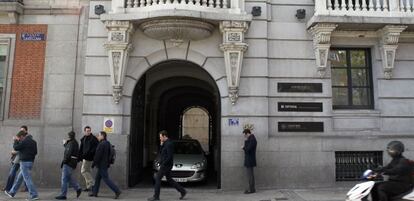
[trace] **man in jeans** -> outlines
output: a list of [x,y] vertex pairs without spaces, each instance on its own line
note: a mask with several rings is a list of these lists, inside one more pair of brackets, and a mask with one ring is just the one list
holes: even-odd
[[[10,191],[13,185],[17,174],[19,169],[20,169],[20,159],[17,151],[13,150],[12,149],[11,156],[11,162],[12,166],[11,166],[6,184],[5,189],[4,187],[3,191]],[[24,132],[28,133],[28,131],[27,126],[24,126],[24,125],[20,127],[20,131],[24,131]],[[24,191],[27,191],[27,188],[25,184],[24,185]]]
[[73,171],[76,167],[78,162],[79,148],[78,142],[76,141],[75,136],[75,132],[72,131],[68,133],[68,139],[64,140],[63,141],[64,146],[65,148],[63,160],[61,166],[62,170],[61,185],[61,193],[59,196],[55,197],[55,199],[60,200],[65,200],[67,199],[66,195],[67,195],[68,184],[70,184],[70,186],[74,188],[77,194],[77,198],[79,197],[82,191],[82,190],[79,185],[75,178],[72,177],[72,173]]
[[4,192],[10,197],[14,197],[16,194],[23,180],[27,186],[30,196],[29,200],[38,200],[38,194],[32,180],[31,172],[35,158],[37,154],[37,145],[36,141],[32,139],[32,136],[21,130],[14,139],[15,141],[13,146],[14,150],[19,151],[20,163],[20,171],[18,177],[11,190]]
[[103,131],[101,131],[98,136],[99,143],[97,147],[92,167],[97,167],[98,170],[96,174],[95,180],[95,184],[93,187],[92,191],[93,192],[88,195],[92,197],[97,197],[99,192],[100,184],[101,179],[105,182],[110,189],[115,193],[115,198],[113,199],[118,199],[121,193],[119,189],[112,181],[109,177],[108,174],[108,168],[110,167],[111,153],[111,147],[112,145],[107,140],[107,133]]
[[98,144],[98,140],[97,139],[91,132],[91,128],[87,125],[84,129],[84,136],[80,139],[81,143],[79,153],[79,161],[82,161],[81,172],[81,173],[85,180],[86,186],[87,187],[83,190],[86,191],[90,191],[94,185],[94,180],[92,176],[92,163],[94,159],[95,151]]

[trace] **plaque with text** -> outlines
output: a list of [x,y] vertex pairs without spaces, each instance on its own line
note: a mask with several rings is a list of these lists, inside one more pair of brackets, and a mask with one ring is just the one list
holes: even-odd
[[279,102],[278,105],[278,111],[287,112],[323,112],[323,105],[322,103],[306,102]]
[[278,83],[278,92],[287,92],[306,93],[322,93],[323,91],[322,87],[322,83]]
[[324,132],[324,123],[322,122],[278,122],[278,128],[279,132]]
[[43,33],[21,33],[21,40],[24,41],[45,41],[46,39],[45,34]]

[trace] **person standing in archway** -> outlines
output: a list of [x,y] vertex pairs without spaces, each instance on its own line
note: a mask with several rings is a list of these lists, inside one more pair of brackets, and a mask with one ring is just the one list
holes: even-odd
[[79,161],[82,161],[81,172],[81,173],[85,180],[86,186],[87,187],[83,190],[86,191],[90,191],[94,185],[95,182],[92,176],[92,165],[94,158],[95,153],[98,143],[98,139],[92,134],[91,129],[88,125],[84,129],[84,136],[82,137],[80,141],[81,143],[79,151],[79,158],[78,156]]
[[254,167],[256,167],[256,154],[257,142],[255,136],[252,134],[250,129],[245,129],[244,128],[243,133],[245,137],[244,146],[242,146],[243,151],[244,149],[245,156],[244,165],[246,169],[246,174],[248,181],[248,189],[243,193],[247,194],[256,193],[255,186],[254,171]]
[[160,157],[159,164],[160,162],[160,168],[158,172],[155,177],[154,196],[150,198],[148,198],[148,201],[159,201],[160,199],[160,195],[161,179],[165,176],[167,180],[168,183],[172,186],[179,192],[180,192],[181,196],[179,199],[182,200],[186,196],[187,192],[184,188],[175,181],[172,179],[171,172],[173,166],[174,144],[169,138],[168,132],[164,130],[159,133],[160,140],[161,144]]

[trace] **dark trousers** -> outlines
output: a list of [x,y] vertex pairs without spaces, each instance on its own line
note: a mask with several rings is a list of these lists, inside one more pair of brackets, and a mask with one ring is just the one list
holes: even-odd
[[182,193],[186,192],[184,188],[175,181],[172,179],[171,172],[172,167],[161,167],[157,174],[155,176],[154,198],[159,198],[160,196],[161,181],[164,175],[166,178],[168,183],[173,187],[179,192]]
[[248,188],[247,190],[251,192],[255,192],[256,191],[255,188],[255,184],[254,171],[254,167],[246,167],[246,174],[248,181]]
[[[8,177],[5,188],[4,190],[9,191],[10,191],[13,185],[18,172],[20,168],[20,164],[18,163],[13,163],[10,169]],[[26,185],[24,183],[24,188],[27,189]]]
[[119,189],[110,179],[108,175],[108,168],[106,167],[98,167],[98,170],[96,174],[95,180],[95,184],[94,184],[92,193],[97,196],[99,191],[101,179],[103,180],[112,191],[116,193],[120,193],[120,191]]
[[371,191],[372,201],[390,201],[392,197],[396,196],[408,191],[412,188],[412,185],[410,184],[400,182],[390,181],[385,181],[387,182],[382,182],[376,183],[372,190]]

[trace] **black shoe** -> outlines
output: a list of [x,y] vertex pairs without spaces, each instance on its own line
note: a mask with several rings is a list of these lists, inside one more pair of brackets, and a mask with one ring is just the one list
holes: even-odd
[[149,201],[161,201],[159,200],[161,199],[152,197],[147,199]]
[[89,197],[98,197],[97,194],[91,193],[90,192]]
[[66,200],[67,198],[68,197],[64,196],[61,195],[54,198],[57,200]]
[[120,192],[116,192],[115,195],[114,199],[118,199],[121,193],[121,190]]
[[188,192],[184,190],[184,192],[181,192],[181,197],[178,199],[183,200],[187,193]]
[[246,194],[251,194],[257,192],[255,190],[253,191],[249,191],[247,190],[243,193]]
[[85,192],[88,192],[92,190],[90,188],[86,188],[82,190]]
[[10,197],[11,198],[12,198],[16,195],[8,192],[9,191],[4,191],[6,195]]
[[78,189],[76,192],[76,197],[79,198],[82,192],[82,189]]

